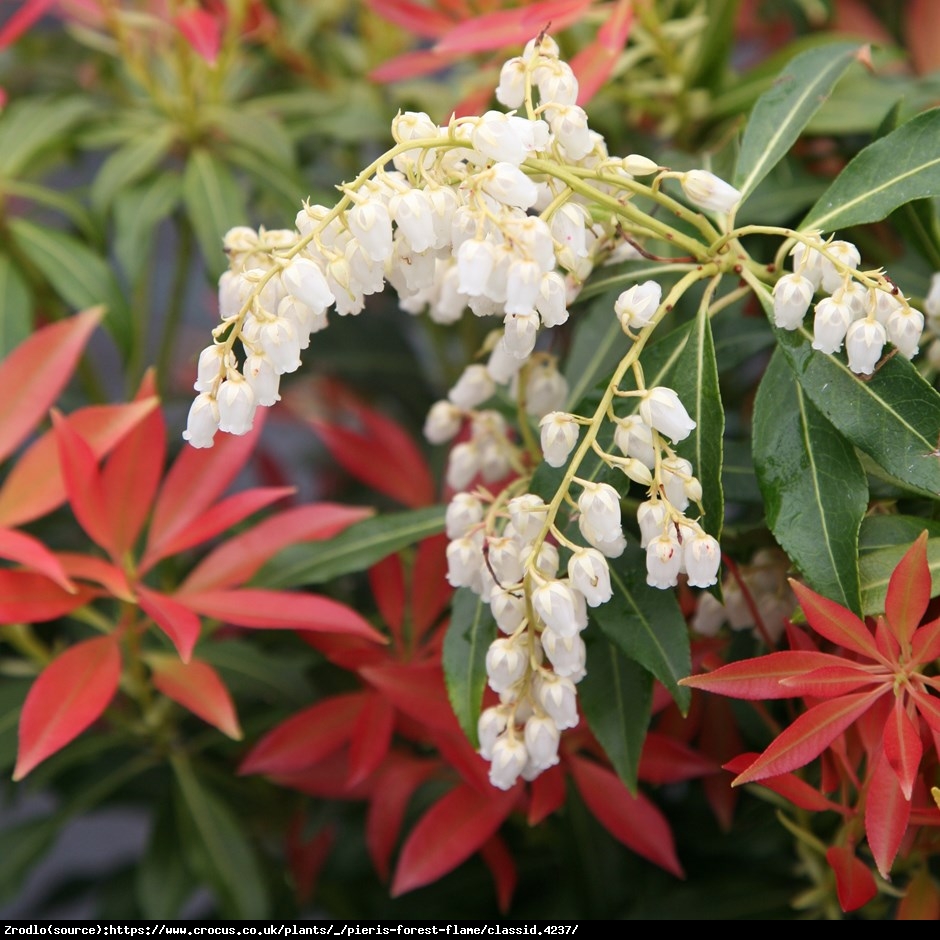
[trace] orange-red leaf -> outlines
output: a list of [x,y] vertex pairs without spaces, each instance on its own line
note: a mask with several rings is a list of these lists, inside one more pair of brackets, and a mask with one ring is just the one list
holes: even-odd
[[883,753],[878,756],[869,781],[865,809],[865,825],[868,842],[880,874],[885,878],[889,877],[891,867],[907,828],[911,811],[911,803],[905,799],[896,775]]
[[930,599],[931,587],[931,577],[927,562],[926,547],[928,533],[926,529],[904,555],[890,576],[885,603],[885,612],[888,624],[894,635],[906,650],[925,612]]
[[879,662],[884,661],[872,635],[863,622],[853,612],[818,594],[791,578],[790,583],[811,627],[819,634],[837,645]]
[[350,742],[349,755],[350,774],[349,783],[351,787],[363,782],[376,770],[388,753],[395,724],[395,709],[381,694],[370,694],[355,724]]
[[68,591],[42,574],[26,571],[0,569],[0,625],[21,622],[37,622],[56,619],[86,604],[92,595],[92,591],[81,587]]
[[492,874],[500,910],[504,915],[508,912],[518,880],[518,874],[514,859],[506,843],[497,832],[482,847],[480,851],[481,856]]
[[69,552],[60,552],[56,555],[69,577],[92,582],[102,587],[114,597],[132,603],[136,602],[135,594],[128,583],[124,572],[111,562],[101,557]]
[[146,657],[152,673],[153,684],[160,692],[215,727],[228,737],[239,740],[243,737],[231,696],[215,669],[207,663],[196,659],[186,663],[171,655],[153,654]]
[[38,330],[12,351],[0,364],[0,388],[4,389],[3,404],[0,408],[0,460],[4,459],[23,441],[38,422],[42,419],[67,383],[91,334],[104,315],[104,308],[94,308]]
[[64,570],[60,561],[42,542],[31,536],[13,529],[0,528],[0,558],[19,563],[51,579],[66,591],[74,591],[74,586]]
[[781,680],[783,686],[797,695],[824,698],[829,698],[854,692],[867,685],[878,684],[891,684],[891,677],[884,674],[873,674],[851,665],[836,665],[815,669],[802,675],[788,677]]
[[843,846],[833,846],[826,851],[826,858],[836,877],[836,885],[839,902],[844,912],[856,910],[870,901],[877,893],[877,887],[873,876],[868,868],[855,854],[850,848]]
[[529,802],[527,818],[529,826],[535,826],[558,810],[564,805],[566,797],[566,780],[564,771],[560,763],[541,773],[529,786]]
[[923,752],[920,734],[906,711],[904,697],[898,696],[895,700],[893,709],[884,727],[884,736],[883,740],[885,757],[897,776],[903,794],[906,800],[911,800],[913,788]]
[[116,638],[110,635],[84,641],[70,648],[51,663],[40,675],[30,689],[23,706],[19,727],[19,748],[13,779],[19,781],[40,763],[70,742],[93,723],[103,712],[117,691],[121,670],[121,659]]
[[396,897],[435,881],[455,868],[481,848],[498,829],[512,809],[517,797],[515,790],[504,792],[491,789],[490,794],[482,794],[469,785],[460,785],[442,798],[419,821],[403,846],[394,877],[391,894]]
[[920,627],[913,636],[911,658],[912,662],[919,664],[931,662],[935,659],[940,658],[940,617]]
[[394,706],[429,729],[459,733],[459,727],[450,707],[440,661],[420,664],[393,664],[377,666],[368,666],[361,669],[360,674],[363,679],[384,694]]
[[137,589],[139,606],[169,638],[177,650],[183,662],[188,664],[194,647],[200,636],[201,626],[199,617],[191,610],[173,598],[140,585]]
[[174,23],[181,34],[200,57],[210,65],[215,65],[221,44],[223,22],[220,18],[205,10],[196,8],[182,11],[174,19]]
[[405,604],[405,587],[402,560],[397,554],[392,554],[371,567],[368,572],[370,590],[383,621],[389,628],[394,637],[400,638],[404,620]]
[[367,5],[379,16],[401,27],[411,34],[426,38],[435,38],[443,34],[454,25],[452,20],[442,13],[432,7],[416,3],[411,0],[366,0]]
[[369,77],[373,82],[384,83],[432,74],[450,66],[451,62],[450,58],[431,50],[418,50],[393,57],[369,72]]
[[453,590],[446,578],[447,563],[446,554],[447,539],[444,533],[424,539],[418,546],[412,573],[411,600],[411,617],[415,640],[419,640],[440,619],[452,596]]
[[[782,796],[798,807],[813,812],[820,812],[830,810],[845,814],[845,808],[831,801],[822,793],[792,773],[785,773],[774,777],[764,779],[758,784]],[[754,753],[746,753],[738,756],[724,765],[724,769],[736,774],[746,769],[758,755]]]
[[47,10],[55,4],[58,0],[25,0],[18,9],[14,10],[10,17],[0,31],[0,51],[11,44],[45,14]]
[[641,753],[638,772],[639,779],[650,783],[661,784],[678,782],[718,772],[719,768],[715,761],[672,738],[652,731],[647,733]]
[[577,103],[583,106],[592,99],[608,79],[629,36],[633,17],[633,7],[632,0],[619,0],[614,10],[601,27],[595,40],[576,54],[570,64],[578,80],[579,88]]

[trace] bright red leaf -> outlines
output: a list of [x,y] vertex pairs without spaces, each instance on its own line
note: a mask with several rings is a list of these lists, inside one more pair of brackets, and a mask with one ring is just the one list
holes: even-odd
[[488,867],[492,875],[500,910],[504,915],[508,913],[518,880],[518,874],[514,859],[506,843],[497,832],[482,847],[480,851],[481,857]]
[[897,776],[903,795],[910,802],[917,773],[922,757],[923,749],[919,732],[906,711],[903,698],[897,697],[891,715],[884,727],[884,755]]
[[70,592],[74,590],[74,586],[63,568],[60,560],[40,541],[24,533],[11,529],[0,528],[0,558],[19,563],[53,580],[63,589]]
[[139,585],[137,589],[138,602],[141,608],[170,639],[176,648],[183,662],[188,663],[201,631],[201,624],[199,618],[192,610],[170,597]]
[[174,19],[174,23],[181,34],[199,56],[211,66],[216,64],[221,44],[223,23],[220,18],[205,10],[196,8],[182,11]]
[[846,912],[856,910],[870,901],[877,893],[877,887],[874,878],[868,868],[855,854],[850,848],[842,846],[833,846],[826,851],[826,859],[836,876],[837,893],[842,910]]
[[38,622],[56,619],[84,605],[92,596],[92,591],[81,587],[68,591],[44,575],[35,572],[4,569],[0,569],[0,624],[24,622]]
[[885,603],[885,613],[887,621],[894,635],[902,645],[902,649],[907,650],[914,634],[927,609],[931,592],[931,579],[927,562],[926,546],[928,533],[926,529],[904,555],[890,576]]
[[909,823],[912,804],[904,798],[897,776],[884,755],[879,754],[869,780],[865,810],[865,825],[867,840],[879,871],[883,877],[887,878]]
[[194,659],[187,664],[172,655],[152,654],[145,657],[152,673],[153,683],[157,690],[218,729],[231,738],[241,741],[242,733],[231,696],[215,669],[203,661]]
[[387,754],[391,743],[395,722],[395,708],[379,694],[370,694],[367,699],[364,706],[356,721],[352,734],[349,751],[350,776],[349,781],[350,786],[354,786],[364,781],[375,771]]

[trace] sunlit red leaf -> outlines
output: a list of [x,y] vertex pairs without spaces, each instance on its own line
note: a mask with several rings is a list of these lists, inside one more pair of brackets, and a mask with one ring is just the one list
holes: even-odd
[[80,586],[75,589],[68,591],[44,575],[35,572],[4,569],[0,569],[0,628],[4,624],[23,622],[40,622],[58,618],[82,606],[89,601],[94,592]]
[[816,757],[883,694],[885,690],[877,689],[871,692],[848,695],[816,705],[801,715],[773,741],[753,763],[733,781],[732,786],[761,780],[787,772],[803,766]]
[[[50,430],[31,445],[12,467],[0,490],[0,524],[10,526],[32,521],[60,505],[66,498],[66,488],[60,464],[57,441],[54,432]],[[91,406],[77,410],[68,416],[69,425],[86,442],[98,460],[109,451],[158,405],[157,398],[127,404]]]
[[882,674],[873,674],[850,665],[824,666],[801,675],[782,678],[780,684],[797,695],[824,698],[829,698],[853,692],[867,685],[891,683],[891,678]]
[[912,642],[911,660],[916,663],[928,663],[940,657],[940,617],[922,626],[915,632]]
[[67,650],[45,668],[31,687],[22,708],[19,727],[19,747],[13,779],[19,781],[40,763],[69,743],[99,718],[117,691],[121,670],[121,660],[116,638],[109,635],[81,642]]
[[531,782],[529,789],[529,801],[527,819],[529,826],[536,826],[563,806],[566,798],[566,779],[562,765],[558,764],[542,773]]
[[453,20],[431,6],[416,3],[411,0],[366,0],[367,5],[379,16],[401,27],[411,34],[426,38],[438,38],[454,25]]
[[450,58],[431,50],[419,50],[401,54],[386,61],[369,72],[369,77],[373,82],[384,83],[402,80],[432,74],[450,66],[451,62]]
[[633,851],[678,877],[683,877],[683,871],[676,855],[672,833],[665,818],[651,801],[640,792],[634,797],[613,772],[590,760],[573,756],[570,759],[570,767],[579,792],[592,813],[611,834]]
[[514,859],[505,842],[497,833],[488,840],[482,847],[480,851],[481,856],[491,872],[493,879],[500,911],[504,914],[508,912],[518,880],[518,874]]
[[[4,405],[0,412],[0,460],[4,459],[17,447],[44,416],[70,379],[80,356],[92,332],[103,317],[104,308],[94,308],[38,330],[12,351],[0,364],[0,385],[4,390]],[[11,28],[9,23],[3,32]]]
[[252,749],[238,768],[241,775],[253,774],[281,775],[304,771],[339,749],[350,739],[357,719],[367,701],[367,693],[357,692],[332,697],[300,712],[283,722],[261,739]]
[[[294,507],[275,514],[243,532],[229,538],[203,559],[185,580],[181,591],[197,591],[238,586],[251,578],[259,568],[281,550],[292,545],[331,538],[349,526],[374,514],[372,509],[324,502]],[[249,494],[275,494],[276,490],[252,490],[219,503],[220,507]],[[248,502],[243,502],[238,505],[244,510]]]
[[914,688],[909,690],[918,711],[928,725],[935,733],[940,734],[940,699],[930,695],[925,691]]
[[[830,810],[844,814],[844,808],[828,799],[825,795],[792,773],[785,773],[777,776],[763,779],[758,784],[785,798],[798,807],[813,812],[820,812]],[[736,774],[745,770],[758,755],[753,753],[746,753],[738,756],[724,765],[724,769]]]
[[180,33],[200,57],[210,65],[214,65],[217,60],[221,42],[223,24],[219,18],[204,10],[196,8],[182,11],[174,18],[174,22]]
[[74,587],[60,561],[42,542],[31,536],[13,529],[0,528],[0,558],[18,563],[50,578],[66,591],[72,591]]
[[230,738],[241,741],[242,733],[231,696],[215,669],[207,663],[194,659],[187,664],[172,655],[152,654],[147,657],[155,689],[215,727]]
[[719,768],[714,761],[673,738],[652,731],[647,733],[641,754],[638,773],[639,779],[656,784],[673,783],[718,772]]
[[927,531],[925,530],[906,552],[890,576],[885,603],[885,613],[889,627],[906,650],[925,612],[930,599],[931,587],[931,578],[926,556]]
[[888,625],[884,616],[878,616],[876,619],[874,636],[876,644],[883,657],[890,661],[897,661],[901,653],[901,649],[899,641]]
[[172,598],[141,585],[137,587],[138,601],[141,608],[168,637],[172,641],[184,663],[189,662],[194,647],[200,636],[201,626],[199,617],[191,610]]
[[911,811],[911,803],[904,798],[898,779],[885,756],[881,754],[878,758],[868,784],[865,812],[865,825],[868,842],[879,871],[883,877],[888,878],[891,867],[907,828]]
[[601,27],[595,40],[577,53],[571,60],[570,65],[578,80],[579,88],[577,103],[583,106],[592,99],[608,79],[628,39],[633,19],[633,7],[632,0],[619,0],[614,10]]
[[254,628],[293,629],[307,631],[345,633],[382,643],[387,640],[352,608],[332,599],[312,594],[258,589],[233,589],[178,593],[176,599],[192,610],[237,626]]
[[349,754],[350,772],[349,784],[353,786],[363,781],[373,773],[388,753],[395,724],[395,711],[392,705],[380,694],[371,694],[368,698],[355,724],[350,742]]
[[855,854],[850,848],[842,846],[833,846],[826,851],[826,859],[835,874],[837,893],[840,905],[845,912],[856,910],[870,901],[877,893],[877,887],[873,876],[868,868]]
[[936,38],[940,33],[940,10],[934,0],[909,0],[905,6],[904,25],[905,47],[909,52],[919,75],[926,75],[940,67],[940,51]]
[[398,555],[392,554],[370,568],[368,574],[370,589],[384,623],[388,626],[395,637],[400,638],[404,620],[405,596],[404,572],[401,559]]
[[363,679],[384,694],[396,707],[428,728],[459,733],[459,727],[449,704],[441,666],[439,661],[425,664],[394,664],[365,667],[359,672]]
[[55,555],[70,578],[91,582],[102,587],[113,597],[131,603],[136,603],[136,598],[123,571],[111,562],[101,557],[69,552],[59,552]]
[[896,774],[906,801],[911,799],[915,779],[920,765],[923,749],[919,732],[905,710],[903,698],[899,696],[895,700],[894,708],[884,727],[884,753],[888,762]]
[[412,573],[411,606],[411,619],[416,641],[421,639],[424,635],[440,618],[448,604],[454,591],[446,579],[447,562],[446,557],[447,538],[443,533],[423,540],[418,546]]
[[10,17],[0,30],[0,51],[12,44],[49,10],[59,0],[25,0],[18,9],[14,11]]
[[883,658],[880,653],[871,634],[863,622],[854,613],[838,604],[818,594],[801,584],[791,579],[790,584],[796,595],[810,625],[816,632],[831,642],[869,658],[881,662]]
[[461,785],[448,793],[427,812],[415,826],[404,845],[397,865],[391,892],[393,898],[435,881],[455,868],[481,848],[498,829],[512,809],[517,797],[515,791],[504,792],[493,789],[487,796],[466,785]]

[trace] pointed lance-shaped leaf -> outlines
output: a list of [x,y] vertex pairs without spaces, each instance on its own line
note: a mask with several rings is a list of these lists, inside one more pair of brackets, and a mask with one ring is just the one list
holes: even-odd
[[418,546],[412,572],[411,605],[411,620],[416,643],[440,619],[453,594],[453,589],[446,580],[447,561],[446,556],[446,546],[448,541],[444,533],[421,540]]
[[384,694],[394,706],[429,729],[461,735],[457,721],[450,706],[440,662],[432,662],[406,665],[397,663],[363,667],[360,671],[361,678]]
[[514,858],[503,838],[497,832],[481,847],[480,854],[490,871],[493,879],[501,914],[507,914],[518,882],[518,874]]
[[366,0],[367,6],[380,17],[389,21],[404,29],[407,33],[429,39],[439,37],[445,33],[454,25],[454,21],[439,10],[410,0]]
[[354,725],[349,748],[350,786],[354,786],[366,780],[379,766],[387,754],[391,744],[395,721],[395,709],[381,694],[370,694]]
[[879,662],[884,661],[872,635],[862,620],[851,611],[811,590],[791,578],[790,583],[811,627],[819,634],[837,645]]
[[369,568],[368,575],[370,591],[384,623],[396,639],[400,639],[405,616],[405,585],[402,558],[397,554],[392,554]]
[[218,729],[230,738],[241,741],[242,733],[231,696],[215,669],[207,663],[197,659],[185,663],[175,656],[162,654],[148,654],[146,661],[152,672],[153,684],[157,690]]
[[880,684],[891,684],[891,677],[884,674],[874,674],[852,665],[822,667],[801,675],[782,679],[781,684],[801,697],[831,698],[857,691],[867,685]]
[[121,661],[117,640],[112,634],[84,641],[68,649],[45,668],[31,687],[23,706],[19,726],[19,747],[13,779],[19,781],[40,763],[69,743],[99,718],[116,693],[121,673]]
[[877,893],[877,886],[870,870],[855,854],[853,850],[845,846],[833,846],[826,851],[826,859],[835,874],[837,894],[841,908],[845,912],[856,910],[869,902]]
[[[834,811],[846,816],[845,808],[833,802],[805,781],[791,773],[785,773],[762,780],[757,785],[762,786],[783,797],[798,807],[813,812]],[[736,774],[745,770],[760,755],[748,753],[739,756],[723,765],[724,769]]]
[[36,622],[56,619],[86,604],[95,593],[91,590],[77,585],[68,591],[41,573],[6,569],[0,569],[0,625],[22,622]]
[[201,631],[201,623],[197,614],[174,598],[139,585],[137,589],[138,602],[141,608],[168,637],[176,648],[183,662],[188,663]]
[[17,530],[0,527],[0,558],[18,563],[48,577],[66,591],[73,592],[75,588],[62,566],[61,561],[38,539]]
[[639,779],[655,784],[664,784],[678,782],[715,773],[720,769],[712,759],[673,738],[650,730],[646,735],[640,757],[638,775]]
[[931,662],[935,659],[940,658],[940,618],[921,626],[915,633],[912,642],[911,661],[919,664]]
[[633,18],[633,0],[617,0],[615,8],[600,27],[596,39],[578,52],[571,60],[570,65],[578,81],[578,94],[577,103],[582,106],[586,105],[607,81],[629,37]]
[[527,821],[530,826],[535,826],[557,811],[564,805],[567,795],[565,773],[560,763],[541,773],[529,786],[529,802],[527,816]]
[[920,733],[908,714],[905,705],[905,696],[897,696],[895,700],[893,709],[884,727],[883,745],[885,757],[897,776],[904,798],[910,802],[923,751]]
[[906,553],[890,576],[885,603],[885,616],[892,631],[906,652],[930,601],[931,589],[931,576],[927,561],[926,544],[929,533],[925,530]]
[[122,569],[102,557],[70,552],[59,552],[55,555],[70,578],[91,582],[105,589],[112,597],[133,604],[137,599]]
[[882,752],[878,757],[869,779],[865,809],[865,826],[868,842],[880,874],[887,879],[907,828],[911,812],[911,803],[904,798],[897,776]]

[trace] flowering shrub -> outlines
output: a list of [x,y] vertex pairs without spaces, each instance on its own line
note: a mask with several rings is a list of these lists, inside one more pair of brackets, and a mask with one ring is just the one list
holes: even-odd
[[[124,48],[130,77],[166,56],[172,94],[148,79],[130,84],[131,118],[103,60],[94,60],[112,103],[19,99],[0,117],[0,140],[15,142],[36,113],[40,130],[0,158],[12,194],[0,264],[15,323],[0,374],[16,393],[0,417],[0,452],[10,465],[0,489],[0,756],[18,785],[50,788],[63,801],[55,816],[2,830],[31,849],[0,864],[12,886],[67,820],[108,799],[134,802],[152,828],[134,871],[136,916],[167,917],[188,909],[244,918],[322,909],[365,916],[657,916],[720,916],[730,874],[743,889],[733,913],[937,917],[940,898],[931,870],[937,821],[935,591],[940,397],[931,385],[938,360],[937,111],[844,109],[839,94],[883,95],[882,59],[846,36],[807,36],[742,76],[732,66],[732,10],[662,4],[553,2],[435,9],[426,22],[436,48],[387,65],[386,78],[510,45],[509,57],[443,122],[416,106],[391,120],[392,146],[362,169],[351,161],[375,152],[375,122],[321,121],[334,149],[316,161],[319,188],[301,204],[292,229],[264,226],[304,187],[296,172],[293,117],[318,106],[295,86],[265,97],[251,83],[273,62],[295,65],[298,84],[345,83],[337,98],[372,95],[351,71],[382,56],[369,12],[353,11],[365,45],[328,71],[287,44],[291,4],[145,6],[82,4],[80,35],[107,54]],[[103,405],[101,348],[82,357],[100,310],[41,327],[41,299],[53,316],[96,299],[110,303],[105,325],[126,365],[132,403]],[[147,313],[160,293],[130,232],[152,245],[164,232],[179,240],[156,374],[148,370]],[[218,283],[218,322],[208,343],[178,336],[195,244]],[[174,405],[170,353],[184,342],[195,352],[195,390],[179,453],[165,469],[168,426],[156,390]],[[89,203],[27,176],[118,139],[92,176]],[[0,36],[0,42],[43,42],[29,27],[44,11],[72,17],[71,5],[31,2]],[[425,5],[378,1],[367,6],[399,23],[424,22]],[[310,429],[319,441],[318,472],[295,473]],[[916,103],[930,98],[930,77],[898,79]],[[544,867],[557,862],[568,874],[546,898]],[[322,375],[296,379],[303,358]],[[346,174],[335,202],[325,183]],[[705,690],[748,700],[740,709]],[[481,861],[496,889],[480,889]]]

